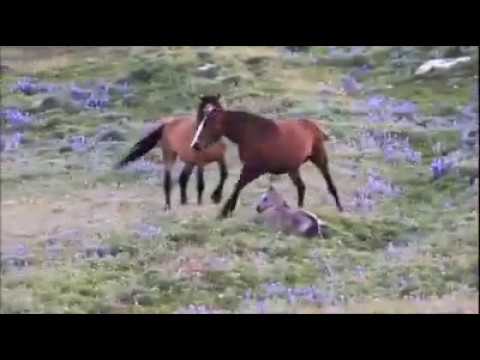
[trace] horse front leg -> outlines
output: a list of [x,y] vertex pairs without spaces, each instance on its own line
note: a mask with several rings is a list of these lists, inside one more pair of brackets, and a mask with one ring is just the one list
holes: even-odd
[[233,213],[237,203],[239,195],[242,189],[251,182],[260,176],[264,174],[264,171],[257,168],[253,168],[244,166],[241,171],[240,177],[235,186],[234,190],[232,194],[225,204],[220,214],[220,218],[225,218]]
[[211,196],[211,200],[216,204],[220,203],[221,199],[222,201],[222,197],[223,187],[225,182],[228,177],[228,171],[226,163],[224,159],[223,159],[218,162],[220,175],[220,181],[217,187],[214,191]]
[[204,177],[204,171],[203,166],[199,166],[201,165],[197,166],[197,204],[200,205],[202,204],[202,197],[205,186]]
[[184,205],[188,203],[187,192],[188,182],[195,164],[190,163],[186,163],[179,177],[179,181],[181,196],[181,205]]
[[302,208],[304,203],[304,199],[306,188],[305,184],[302,178],[301,177],[299,169],[296,170],[289,173],[288,174],[292,182],[293,182],[297,189],[297,203],[298,207]]

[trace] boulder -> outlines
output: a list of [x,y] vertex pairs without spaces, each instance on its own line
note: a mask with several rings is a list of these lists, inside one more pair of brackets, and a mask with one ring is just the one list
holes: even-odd
[[124,133],[124,132],[114,128],[109,128],[105,129],[102,129],[98,132],[96,136],[96,141],[98,142],[113,141],[126,141],[126,137]]
[[197,73],[198,75],[209,79],[213,79],[216,78],[219,72],[220,68],[220,66],[216,64],[208,63],[206,64],[201,66],[197,68]]
[[137,107],[141,105],[141,100],[139,96],[132,94],[129,94],[125,95],[122,101],[122,104],[127,107]]

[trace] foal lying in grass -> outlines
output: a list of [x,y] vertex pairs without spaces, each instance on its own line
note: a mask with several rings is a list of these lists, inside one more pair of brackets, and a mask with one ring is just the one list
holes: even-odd
[[275,231],[306,237],[313,237],[317,236],[328,237],[328,229],[326,224],[315,215],[302,209],[295,209],[291,208],[278,192],[271,185],[267,192],[262,195],[257,205],[256,211],[263,216],[260,220]]

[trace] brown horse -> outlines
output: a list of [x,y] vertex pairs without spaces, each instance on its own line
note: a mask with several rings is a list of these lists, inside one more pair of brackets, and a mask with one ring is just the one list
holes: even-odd
[[[171,194],[171,169],[178,158],[185,163],[183,168],[179,177],[179,183],[181,191],[181,205],[188,203],[187,194],[187,185],[192,172],[195,166],[197,166],[197,202],[200,206],[202,202],[202,195],[205,187],[204,178],[204,167],[213,162],[217,162],[219,167],[220,181],[218,185],[210,197],[214,203],[219,203],[222,199],[223,186],[228,176],[228,171],[225,159],[226,146],[223,142],[219,141],[214,144],[204,151],[194,151],[190,146],[195,131],[196,121],[193,117],[176,117],[165,119],[161,124],[134,145],[128,154],[119,162],[115,166],[116,169],[120,168],[144,155],[159,144],[162,150],[165,171],[164,172],[164,189],[166,201],[165,210],[171,209],[170,192]],[[203,108],[206,105],[201,101],[199,107]]]
[[226,217],[234,211],[241,190],[248,184],[260,176],[267,174],[288,174],[290,178],[297,188],[298,198],[298,206],[303,207],[305,188],[299,169],[306,161],[311,161],[321,172],[326,181],[329,192],[334,197],[338,211],[343,211],[337,192],[329,171],[327,154],[323,143],[330,138],[315,123],[306,119],[287,120],[287,119],[276,121],[242,111],[225,111],[216,97],[203,97],[197,113],[197,126],[194,138],[191,145],[196,151],[204,151],[224,136],[238,145],[239,157],[243,164],[240,177],[231,196],[225,204],[221,213],[221,217]]

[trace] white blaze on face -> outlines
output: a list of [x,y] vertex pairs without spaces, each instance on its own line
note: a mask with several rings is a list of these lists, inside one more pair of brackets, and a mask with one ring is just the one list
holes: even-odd
[[205,125],[206,119],[206,117],[203,118],[205,119],[203,119],[198,127],[193,139],[190,146],[193,147],[194,144],[197,143],[199,137],[201,133],[202,132]]
[[204,115],[203,119],[198,127],[190,146],[193,147],[193,145],[197,142],[200,135],[204,128],[207,116],[214,108],[214,106],[210,104],[209,104],[205,106],[204,111]]

